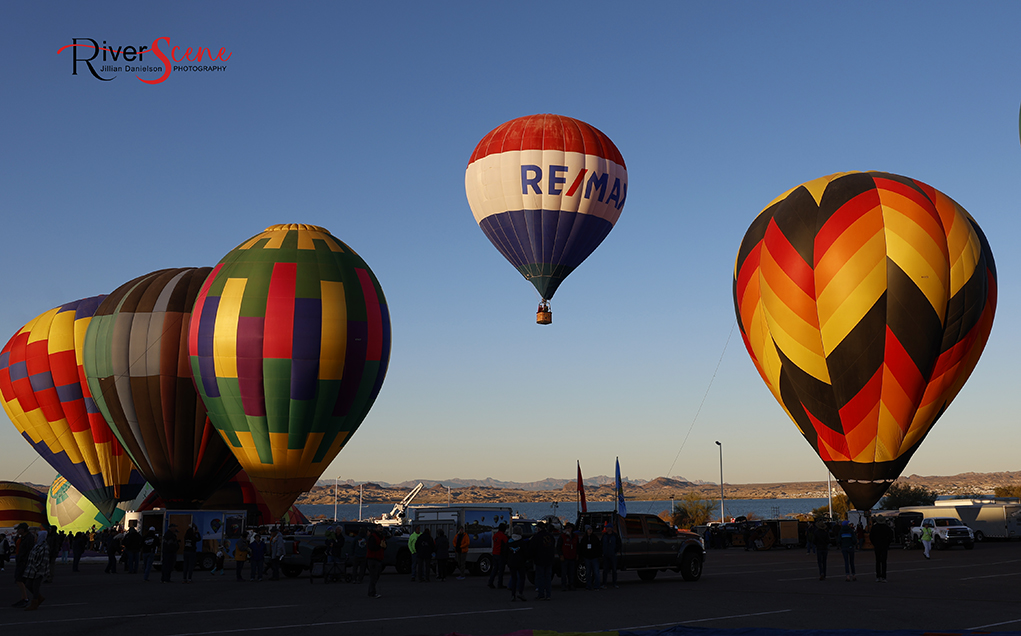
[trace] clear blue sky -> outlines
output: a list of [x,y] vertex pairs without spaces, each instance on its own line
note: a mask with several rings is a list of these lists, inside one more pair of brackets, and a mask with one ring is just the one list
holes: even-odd
[[[161,268],[213,265],[232,247],[271,224],[301,222],[323,225],[361,254],[377,274],[390,305],[394,339],[389,373],[372,412],[323,478],[391,481],[469,477],[524,481],[573,475],[579,458],[585,475],[612,474],[615,455],[627,476],[649,479],[666,474],[717,481],[721,440],[728,483],[825,479],[825,469],[758,377],[735,328],[731,291],[734,257],[746,228],[761,209],[786,189],[832,172],[877,169],[921,179],[958,200],[979,222],[991,241],[999,273],[999,307],[987,350],[969,382],[908,465],[906,475],[1019,470],[1018,273],[1021,65],[1021,4],[1005,2],[642,2],[557,2],[49,3],[8,1],[0,5],[5,60],[0,67],[0,268],[0,337],[4,342],[35,315],[70,300],[109,292],[133,277]],[[468,157],[481,137],[508,119],[546,111],[582,119],[610,135],[627,161],[630,191],[620,220],[605,242],[558,290],[549,327],[534,325],[536,294],[484,237],[467,206],[463,179]],[[222,48],[231,53],[225,72],[173,72],[162,84],[146,85],[127,72],[101,83],[81,64],[72,76],[72,37],[139,47],[161,37],[171,46]],[[0,414],[0,478],[49,482],[55,474],[36,454]]]

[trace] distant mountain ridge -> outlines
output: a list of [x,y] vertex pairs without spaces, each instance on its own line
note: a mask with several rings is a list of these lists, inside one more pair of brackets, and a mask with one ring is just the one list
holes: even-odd
[[[567,483],[574,483],[576,479],[547,478],[539,481],[525,482],[504,481],[491,478],[475,479],[452,478],[439,480],[417,479],[394,483],[375,481],[341,480],[339,484],[356,485],[372,483],[387,488],[412,488],[421,482],[426,488],[432,488],[438,485],[452,488],[483,487],[531,491],[544,491],[561,490]],[[596,487],[614,483],[614,477],[603,475],[592,477],[586,477],[582,479],[586,486]],[[691,482],[680,476],[668,478],[660,477],[653,481],[664,480],[672,483],[664,487],[671,487],[705,483],[700,481]],[[651,483],[647,480],[622,477],[622,481],[630,484],[643,485]],[[319,480],[316,486],[327,487],[334,485],[334,480]]]

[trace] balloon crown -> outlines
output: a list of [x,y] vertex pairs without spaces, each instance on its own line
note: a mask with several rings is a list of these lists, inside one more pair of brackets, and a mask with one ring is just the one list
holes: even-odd
[[315,231],[329,233],[329,231],[323,227],[309,224],[275,224],[277,225],[272,225],[266,228],[265,231],[287,231],[294,230]]

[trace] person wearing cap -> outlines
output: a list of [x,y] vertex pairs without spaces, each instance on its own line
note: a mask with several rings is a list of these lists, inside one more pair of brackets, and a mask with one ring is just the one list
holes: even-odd
[[25,607],[26,611],[36,610],[45,599],[41,593],[41,586],[44,579],[48,576],[50,571],[49,548],[47,538],[47,531],[31,528],[32,533],[35,537],[33,546],[29,553],[27,563],[23,575],[27,587],[32,596],[31,602]]
[[578,554],[578,538],[574,531],[574,525],[568,522],[565,526],[558,539],[558,554],[561,560],[561,575],[562,591],[572,591],[577,587],[575,582]]
[[24,574],[26,568],[28,564],[29,555],[34,545],[35,540],[35,536],[29,533],[29,528],[27,523],[22,522],[16,527],[15,568],[15,579],[18,586],[21,598],[12,605],[17,608],[25,608],[29,603],[29,597],[27,583]]
[[159,543],[155,527],[150,526],[142,540],[141,549],[141,553],[143,561],[143,581],[148,582],[150,574],[156,554]]
[[506,561],[509,571],[509,588],[511,595],[511,601],[528,601],[524,595],[524,587],[527,576],[527,562],[528,546],[519,533],[514,533],[505,547],[506,553]]
[[601,538],[595,534],[592,525],[585,525],[585,533],[579,542],[579,556],[584,560],[586,573],[586,590],[597,590],[600,588],[599,577],[599,564],[602,553],[602,545]]
[[531,538],[529,542],[529,551],[535,568],[535,581],[537,592],[536,600],[551,600],[552,570],[556,554],[556,539],[550,534],[546,522],[540,522],[537,526],[537,531]]

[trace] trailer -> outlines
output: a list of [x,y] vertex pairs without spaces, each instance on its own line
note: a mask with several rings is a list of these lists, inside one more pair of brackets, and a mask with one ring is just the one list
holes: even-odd
[[1021,538],[1021,504],[1015,499],[988,498],[990,499],[953,499],[939,500],[932,506],[902,507],[901,512],[914,512],[922,514],[923,518],[942,517],[955,517],[971,528],[978,542],[988,539],[1008,539]]
[[[233,554],[233,545],[247,532],[247,510],[176,510],[155,509],[143,511],[128,511],[124,519],[124,529],[136,528],[140,534],[144,536],[153,527],[161,538],[174,526],[173,530],[178,538],[178,554],[183,553],[184,535],[187,528],[193,524],[197,527],[202,539],[197,555],[196,568],[202,570],[212,570],[215,565],[215,555],[218,548],[222,547],[227,555]],[[156,558],[156,563],[162,565],[162,540]]]
[[429,528],[432,535],[436,535],[437,530],[443,529],[453,548],[453,542],[458,526],[463,526],[469,538],[469,546],[466,556],[466,564],[475,573],[487,575],[493,566],[492,551],[492,535],[501,523],[506,523],[508,530],[512,526],[513,512],[511,507],[481,506],[423,506],[412,508],[412,526],[420,526],[424,529]]

